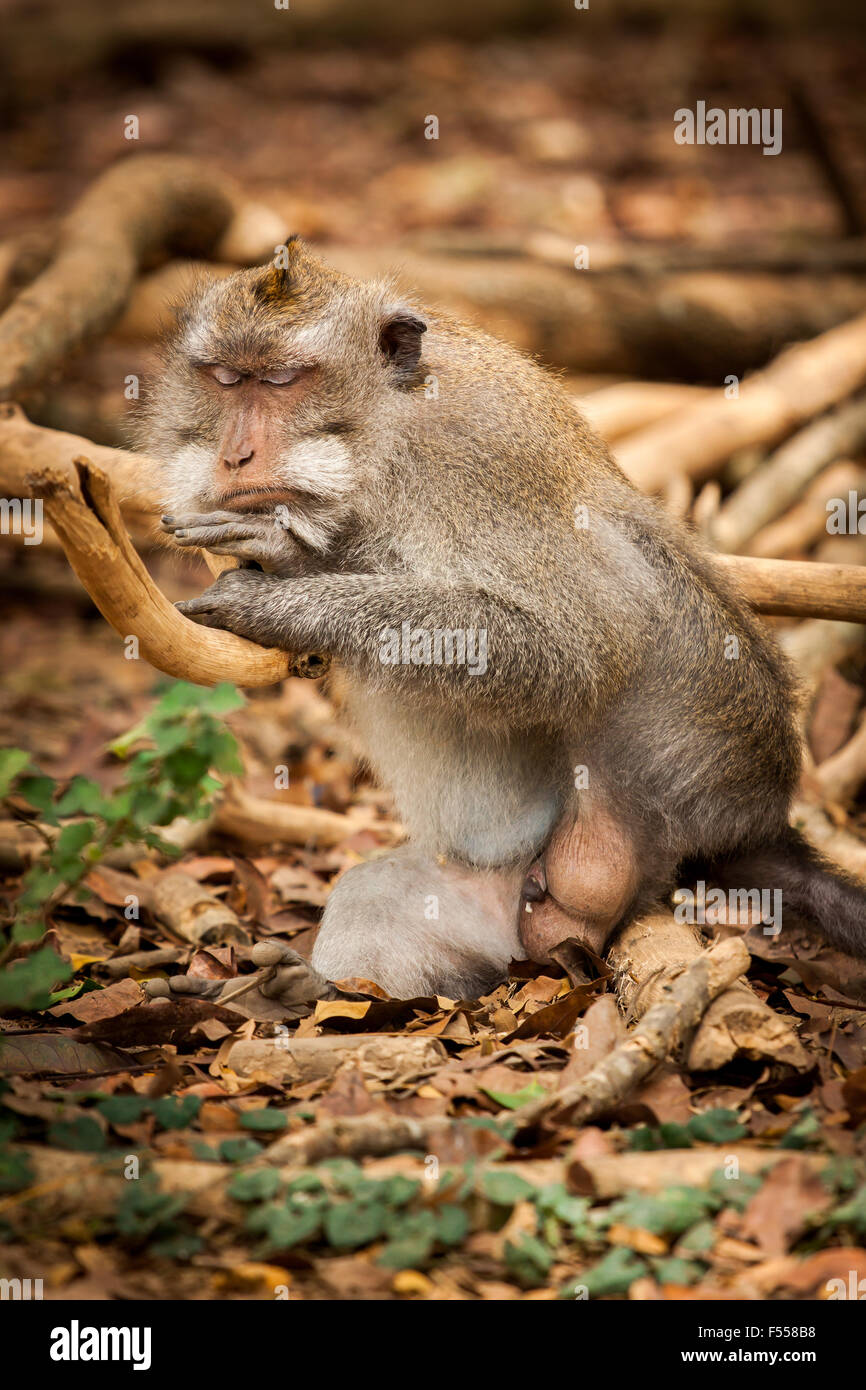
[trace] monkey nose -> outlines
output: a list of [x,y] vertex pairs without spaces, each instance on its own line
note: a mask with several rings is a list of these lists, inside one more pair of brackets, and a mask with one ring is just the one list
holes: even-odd
[[251,462],[254,456],[254,449],[242,446],[240,448],[224,455],[223,462],[226,468],[230,470],[234,470],[242,467]]

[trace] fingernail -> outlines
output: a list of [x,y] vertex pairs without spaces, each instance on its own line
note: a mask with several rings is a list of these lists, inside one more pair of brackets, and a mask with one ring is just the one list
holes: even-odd
[[174,520],[173,516],[166,514],[161,517],[161,521],[166,524],[171,524]]
[[186,537],[187,533],[186,529],[180,529],[175,531],[175,537],[178,538]]

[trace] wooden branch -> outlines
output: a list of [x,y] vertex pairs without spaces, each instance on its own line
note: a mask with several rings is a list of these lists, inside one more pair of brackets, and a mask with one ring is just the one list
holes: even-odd
[[[866,475],[861,467],[851,461],[843,461],[824,468],[806,489],[801,498],[784,514],[779,515],[753,534],[752,538],[743,549],[747,554],[764,558],[783,558],[790,555],[803,555],[827,535],[828,505],[836,499],[847,499],[850,491],[857,493],[866,488]],[[718,513],[710,527],[710,537],[714,536],[713,527],[722,514]]]
[[77,487],[77,477],[73,462],[76,457],[86,455],[93,465],[109,477],[126,524],[138,534],[156,537],[157,519],[161,510],[160,483],[162,465],[155,459],[129,451],[101,446],[81,437],[32,424],[17,404],[3,402],[0,406],[0,494],[7,498],[31,498],[42,494],[33,492],[29,477],[49,470],[53,475],[65,477],[73,489]]
[[[209,685],[225,679],[247,687],[277,682],[289,674],[319,676],[327,669],[327,657],[313,653],[294,658],[217,630],[203,628],[182,617],[154,583],[137,554],[124,527],[115,489],[126,498],[127,516],[151,531],[159,500],[149,486],[159,465],[147,457],[93,445],[85,440],[32,425],[13,404],[0,405],[0,493],[40,499],[77,576],[103,615],[124,637],[137,636],[140,655],[167,674]],[[735,556],[721,556],[716,559],[742,591],[747,602],[760,613],[842,619],[866,624],[866,568]],[[204,555],[215,573],[232,561]]]
[[674,468],[696,478],[708,477],[737,450],[750,446],[773,444],[817,414],[840,402],[866,384],[866,314],[862,314],[812,340],[787,349],[764,369],[741,383],[738,398],[727,398],[721,389],[709,400],[699,402],[624,440],[616,451],[617,460],[628,477],[644,491],[659,491]]
[[435,1071],[449,1059],[442,1041],[436,1038],[402,1033],[362,1033],[344,1035],[326,1034],[316,1037],[281,1037],[277,1047],[273,1038],[254,1038],[238,1037],[227,1041],[220,1062],[241,1076],[264,1080],[284,1086],[329,1078],[350,1057],[360,1069],[381,1084],[382,1080]]
[[588,394],[573,396],[574,404],[583,416],[606,441],[611,442],[649,426],[685,407],[710,396],[710,389],[688,385],[639,381],[627,381],[594,390]]
[[837,826],[830,820],[823,807],[801,798],[795,803],[792,813],[792,820],[801,830],[805,837],[818,851],[836,864],[845,872],[862,882],[866,882],[866,842],[842,827]]
[[[753,1147],[743,1144],[727,1145],[715,1147],[575,1157],[568,1166],[569,1178],[574,1190],[603,1202],[631,1191],[653,1193],[662,1191],[673,1184],[703,1188],[709,1183],[714,1173],[725,1169],[732,1159],[736,1161],[740,1175],[760,1174],[789,1158],[792,1151],[767,1146]],[[798,1153],[808,1171],[820,1174],[832,1161],[828,1155]]]
[[758,613],[843,620],[860,623],[866,622],[866,569],[859,567],[743,556],[724,555],[715,557],[717,563],[740,588],[752,608]]
[[336,1156],[353,1157],[382,1156],[405,1150],[415,1150],[423,1153],[436,1152],[436,1145],[449,1137],[455,1130],[455,1122],[442,1116],[416,1117],[381,1111],[373,1111],[359,1116],[324,1116],[308,1129],[281,1136],[267,1150],[268,1163],[307,1167]]
[[[866,643],[866,629],[858,622],[823,620],[817,618],[804,621],[782,631],[778,635],[780,646],[797,669],[799,681],[811,695],[815,694],[827,670],[861,654]],[[802,717],[807,717],[808,710],[804,707]]]
[[842,748],[819,764],[813,774],[825,799],[830,802],[845,803],[852,800],[866,779],[866,719],[864,719],[850,739]]
[[54,259],[15,298],[0,319],[0,400],[9,399],[46,376],[83,342],[110,327],[122,312],[140,270],[173,254],[208,255],[229,225],[239,197],[234,185],[221,175],[206,169],[197,159],[159,155],[125,159],[96,180],[62,222],[55,240]]
[[31,476],[30,485],[43,500],[45,511],[60,538],[72,567],[104,617],[122,637],[136,636],[141,657],[169,675],[206,685],[228,680],[244,686],[268,685],[289,675],[307,673],[287,653],[264,648],[229,633],[201,627],[182,616],[155,585],[126,533],[106,475],[86,459],[75,459],[80,486],[72,482],[67,469],[43,468]]

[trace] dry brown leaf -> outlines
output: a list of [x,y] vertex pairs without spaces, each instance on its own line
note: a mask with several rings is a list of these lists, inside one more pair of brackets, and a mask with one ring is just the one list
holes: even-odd
[[84,1023],[92,1023],[99,1020],[111,1018],[141,1004],[143,999],[141,988],[131,979],[123,979],[102,989],[90,991],[74,1000],[63,1002],[46,1011],[54,1017],[69,1015]]
[[800,1155],[794,1154],[789,1158],[777,1164],[748,1204],[742,1220],[741,1236],[752,1240],[768,1255],[786,1254],[793,1239],[805,1228],[809,1218],[824,1211],[832,1201],[832,1195],[818,1176],[810,1172]]

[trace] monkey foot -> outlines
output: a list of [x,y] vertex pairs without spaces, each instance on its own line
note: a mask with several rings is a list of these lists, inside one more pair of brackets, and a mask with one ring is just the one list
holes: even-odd
[[146,982],[145,990],[150,998],[165,998],[183,996],[207,999],[220,1003],[258,1021],[278,1021],[295,1016],[314,1000],[335,996],[334,987],[300,955],[282,942],[265,940],[253,946],[252,959],[259,968],[255,975],[223,980],[212,980],[187,974],[166,979],[154,979]]

